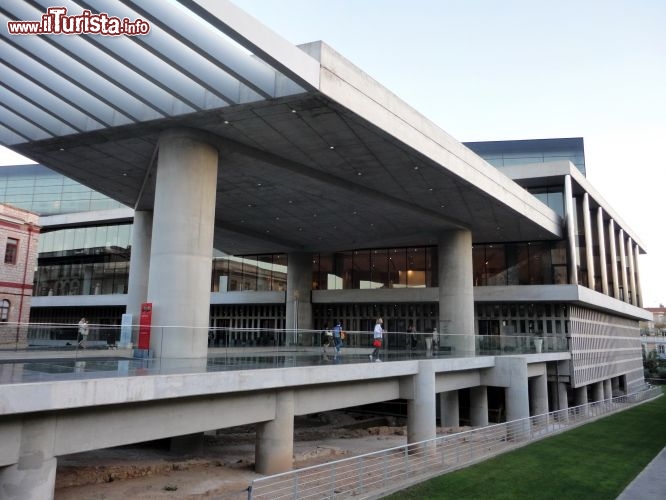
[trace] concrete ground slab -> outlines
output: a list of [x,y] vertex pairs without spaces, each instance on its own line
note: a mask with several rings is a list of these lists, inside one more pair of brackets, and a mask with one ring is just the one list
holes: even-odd
[[617,498],[617,500],[663,500],[666,496],[666,446],[629,485]]

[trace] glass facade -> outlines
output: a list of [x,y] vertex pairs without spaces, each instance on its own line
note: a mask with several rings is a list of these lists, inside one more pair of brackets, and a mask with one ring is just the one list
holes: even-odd
[[93,295],[127,293],[129,269],[131,233],[132,226],[127,224],[57,230],[40,234],[38,265],[34,280],[33,294],[37,296],[58,295]]
[[549,284],[567,284],[566,242],[562,241],[555,242],[539,242],[477,245],[473,245],[473,266],[474,286],[540,285]]
[[313,256],[313,290],[319,290],[398,288],[420,288],[437,286],[437,247],[408,247],[406,248],[393,248],[354,250],[332,254],[321,254]]
[[498,141],[466,142],[465,145],[492,165],[500,170],[506,167],[529,164],[536,164],[555,161],[567,160],[574,164],[586,176],[583,138],[558,138],[556,139],[519,140],[511,141]]
[[561,217],[564,218],[564,194],[562,186],[550,186],[546,187],[530,187],[526,188],[528,192],[545,204],[554,211]]
[[285,291],[287,284],[287,256],[283,254],[269,254],[267,255],[250,255],[241,257],[226,255],[221,255],[213,258],[211,292],[239,291]]
[[0,202],[5,203],[43,215],[48,215],[120,208],[124,205],[73,180],[65,177],[41,165],[25,165],[20,167],[0,166]]

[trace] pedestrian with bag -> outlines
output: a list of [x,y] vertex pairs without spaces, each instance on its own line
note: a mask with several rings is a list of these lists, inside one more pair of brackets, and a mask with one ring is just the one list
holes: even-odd
[[372,344],[374,348],[372,352],[369,356],[370,361],[373,361],[373,357],[375,362],[382,362],[379,358],[379,351],[382,346],[383,335],[384,333],[383,325],[383,321],[381,317],[376,320],[376,324],[374,328],[373,335],[373,344]]

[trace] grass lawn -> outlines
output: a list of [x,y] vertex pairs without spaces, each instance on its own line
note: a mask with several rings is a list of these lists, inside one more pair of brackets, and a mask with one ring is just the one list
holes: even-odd
[[557,499],[614,500],[624,489],[666,445],[666,395],[656,400],[585,425],[488,460],[480,464],[436,478],[388,497],[393,500],[416,499],[481,499],[485,500],[500,499]]

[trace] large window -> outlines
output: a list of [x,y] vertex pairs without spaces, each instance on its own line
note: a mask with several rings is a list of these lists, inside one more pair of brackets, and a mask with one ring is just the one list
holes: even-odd
[[213,259],[211,278],[212,276],[211,292],[244,291],[282,291],[286,290],[287,259],[285,254],[250,255],[241,257],[221,254]]
[[329,290],[342,289],[412,288],[437,287],[437,279],[436,272],[437,266],[436,255],[437,249],[433,247],[405,247],[364,250],[358,250],[328,254],[315,255],[313,259],[313,289]]
[[129,269],[131,233],[132,226],[128,224],[58,230],[44,233],[40,236],[38,266],[34,278],[34,294],[40,296],[123,294],[127,292]]
[[566,250],[560,242],[532,242],[528,243],[500,244],[475,245],[473,249],[473,266],[474,286],[495,286],[566,283]]
[[16,264],[17,260],[18,246],[19,240],[12,238],[7,238],[7,240],[4,260],[5,264]]

